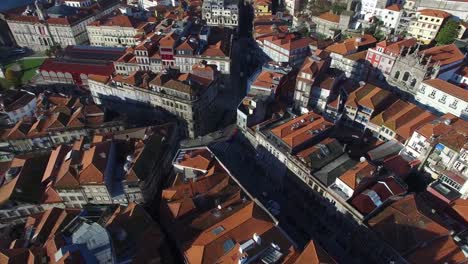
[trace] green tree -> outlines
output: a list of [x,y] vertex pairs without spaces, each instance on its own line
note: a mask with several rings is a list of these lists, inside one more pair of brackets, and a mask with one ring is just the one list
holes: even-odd
[[338,15],[342,13],[342,12],[346,10],[346,5],[342,3],[334,3],[331,7],[331,9],[333,13]]
[[458,22],[454,20],[449,20],[443,26],[440,30],[436,38],[437,45],[444,45],[452,43],[458,35],[459,29],[459,22]]
[[5,73],[5,79],[6,79],[9,86],[13,86],[16,88],[20,86],[21,86],[21,71],[14,71],[11,67],[7,69]]

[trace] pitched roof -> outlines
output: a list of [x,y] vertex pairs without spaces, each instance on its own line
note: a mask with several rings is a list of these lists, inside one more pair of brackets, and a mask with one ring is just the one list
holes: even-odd
[[375,171],[375,167],[371,164],[366,161],[357,164],[352,168],[348,170],[343,174],[339,177],[340,180],[353,190],[355,190],[359,184],[365,177],[369,177],[372,176],[373,172]]
[[378,126],[384,126],[392,130],[396,135],[396,139],[400,141],[405,141],[411,136],[414,131],[422,125],[427,123],[435,119],[437,117],[429,112],[422,109],[415,105],[401,100],[398,100],[389,107],[373,118],[371,120],[372,123]]
[[111,15],[109,16],[95,21],[89,24],[89,26],[113,26],[129,28],[139,28],[143,27],[146,23],[147,22],[137,20],[132,17],[131,17],[124,15]]
[[433,17],[444,18],[444,19],[450,16],[451,16],[451,14],[447,12],[441,10],[431,9],[425,9],[417,11],[422,15],[429,16]]
[[392,4],[394,5],[387,6],[385,9],[393,11],[398,12],[402,9],[401,8],[398,4]]
[[317,242],[311,240],[306,246],[300,255],[296,260],[294,263],[297,264],[332,264],[337,263],[323,248],[319,246]]
[[198,150],[194,150],[186,152],[178,162],[177,164],[181,166],[207,171],[209,168],[214,158],[213,156],[208,150],[204,149],[200,149]]
[[449,45],[437,46],[423,50],[419,52],[420,55],[424,54],[425,56],[426,57],[430,57],[431,59],[431,64],[438,63],[442,66],[448,65],[456,62],[460,62],[461,63],[465,58],[465,56],[455,44],[447,44]]
[[320,132],[326,130],[332,126],[332,124],[313,112],[309,112],[309,113],[302,115],[272,129],[271,128],[271,132],[283,141],[287,145],[292,148],[296,147],[315,137],[314,131]]
[[335,23],[339,23],[340,19],[340,16],[338,15],[332,13],[334,12],[329,11],[327,12],[325,12],[319,15],[318,18],[329,21]]
[[257,77],[251,85],[256,86],[268,89],[275,89],[279,86],[278,85],[284,76],[284,74],[280,73],[273,72],[267,71],[262,71]]
[[450,230],[441,224],[442,220],[435,214],[431,212],[431,206],[428,201],[414,194],[412,194],[393,202],[377,214],[368,220],[368,224],[372,230],[378,234],[381,238],[412,263],[460,263],[466,260],[466,258],[459,247],[455,244],[453,240],[450,236]]
[[327,47],[326,50],[327,51],[343,55],[346,55],[357,51],[359,47],[369,45],[377,42],[377,41],[373,36],[368,34],[365,34],[358,37],[347,39],[342,42],[336,43],[333,44]]
[[369,108],[374,110],[387,100],[393,98],[392,93],[379,87],[369,84],[365,84],[365,85],[352,92],[349,96],[346,102],[346,105],[350,105],[356,107],[359,105],[362,105]]

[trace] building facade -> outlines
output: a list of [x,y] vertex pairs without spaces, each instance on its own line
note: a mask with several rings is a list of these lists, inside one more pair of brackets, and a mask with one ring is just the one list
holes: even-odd
[[239,17],[238,2],[230,0],[211,0],[207,1],[204,1],[202,7],[202,18],[206,21],[209,26],[216,26],[237,27],[239,22]]
[[154,107],[160,107],[173,114],[183,121],[185,126],[187,135],[192,138],[202,135],[208,132],[213,124],[208,118],[212,110],[214,101],[218,92],[218,73],[214,67],[210,65],[201,64],[194,66],[193,73],[183,73],[173,70],[166,70],[156,75],[150,72],[137,71],[128,76],[118,75],[110,79],[93,78],[95,79],[90,81],[90,89],[93,96],[97,103],[107,100],[124,101]]
[[415,38],[420,42],[427,44],[431,43],[435,38],[441,27],[444,23],[451,15],[444,11],[429,9],[418,10],[415,20],[410,23],[408,30],[409,35]]
[[107,0],[102,2],[102,5],[95,5],[91,7],[83,8],[78,8],[62,4],[58,4],[47,9],[37,0],[35,7],[28,6],[26,10],[22,13],[11,13],[7,15],[7,22],[14,37],[18,45],[30,48],[35,51],[44,51],[55,45],[65,47],[69,45],[88,44],[88,36],[86,30],[86,26],[95,20],[114,11],[119,5],[119,1]]
[[86,28],[89,39],[90,45],[95,46],[120,47],[121,46],[134,46],[139,45],[144,38],[152,29],[152,24],[145,21],[135,20],[134,18],[123,15],[119,15],[99,19],[87,25]]
[[449,113],[464,119],[468,118],[468,91],[460,87],[440,79],[430,79],[422,82],[416,94],[416,101],[428,108],[437,113]]

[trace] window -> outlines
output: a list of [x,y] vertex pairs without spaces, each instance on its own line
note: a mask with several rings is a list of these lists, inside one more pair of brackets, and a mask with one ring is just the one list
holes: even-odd
[[447,96],[445,95],[444,95],[439,99],[439,103],[440,102],[445,104]]
[[219,234],[225,230],[223,226],[220,226],[216,227],[216,228],[212,230],[212,232],[214,235],[218,235]]
[[435,91],[434,88],[429,96],[430,98],[434,98],[436,93],[436,89]]
[[406,82],[406,80],[407,82],[410,76],[410,73],[409,72],[405,72],[403,76],[403,79],[402,80]]
[[457,108],[458,100],[454,100],[450,106],[451,108],[456,109]]
[[425,85],[422,85],[419,90],[420,93],[424,94],[425,92]]
[[395,79],[398,79],[400,75],[400,73],[401,72],[397,71],[394,76]]

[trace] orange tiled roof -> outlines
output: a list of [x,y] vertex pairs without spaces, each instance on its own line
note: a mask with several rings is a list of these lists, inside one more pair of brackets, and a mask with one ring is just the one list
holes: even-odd
[[451,16],[451,14],[447,12],[439,10],[431,9],[425,9],[417,11],[422,15],[429,16],[433,17],[444,18],[444,19],[450,16]]
[[323,248],[319,246],[317,242],[311,240],[306,246],[300,255],[293,264],[332,264],[337,263]]
[[[282,79],[284,76],[284,74],[274,72],[266,71],[262,71],[257,77],[253,83],[252,85],[257,86],[264,88],[271,89],[276,89],[279,83]],[[274,84],[274,78],[278,79],[277,83]]]
[[210,153],[206,150],[195,150],[189,152],[185,154],[182,160],[180,160],[178,164],[182,166],[187,167],[198,169],[206,171],[208,170],[210,165],[213,160],[213,157],[211,153]]
[[392,5],[391,5],[385,8],[386,9],[393,11],[398,12],[402,9],[401,8],[398,4],[394,4]]
[[375,167],[367,162],[366,160],[365,162],[361,162],[359,163],[354,167],[348,170],[342,175],[338,178],[354,191],[358,185],[362,180],[363,178],[372,176],[373,172],[375,171]]
[[318,16],[318,18],[329,21],[335,23],[339,23],[340,20],[340,16],[332,13],[331,11],[323,13],[322,14]]
[[316,135],[311,131],[322,131],[329,128],[333,125],[324,119],[320,116],[312,112],[311,112],[291,120],[288,122],[272,129],[271,132],[282,140],[290,147],[293,148],[298,146],[313,138]]
[[441,46],[436,46],[419,52],[420,55],[424,54],[426,58],[427,57],[431,57],[431,64],[438,63],[442,66],[443,66],[458,62],[462,62],[464,60],[465,56],[455,44],[451,44],[447,45]]

